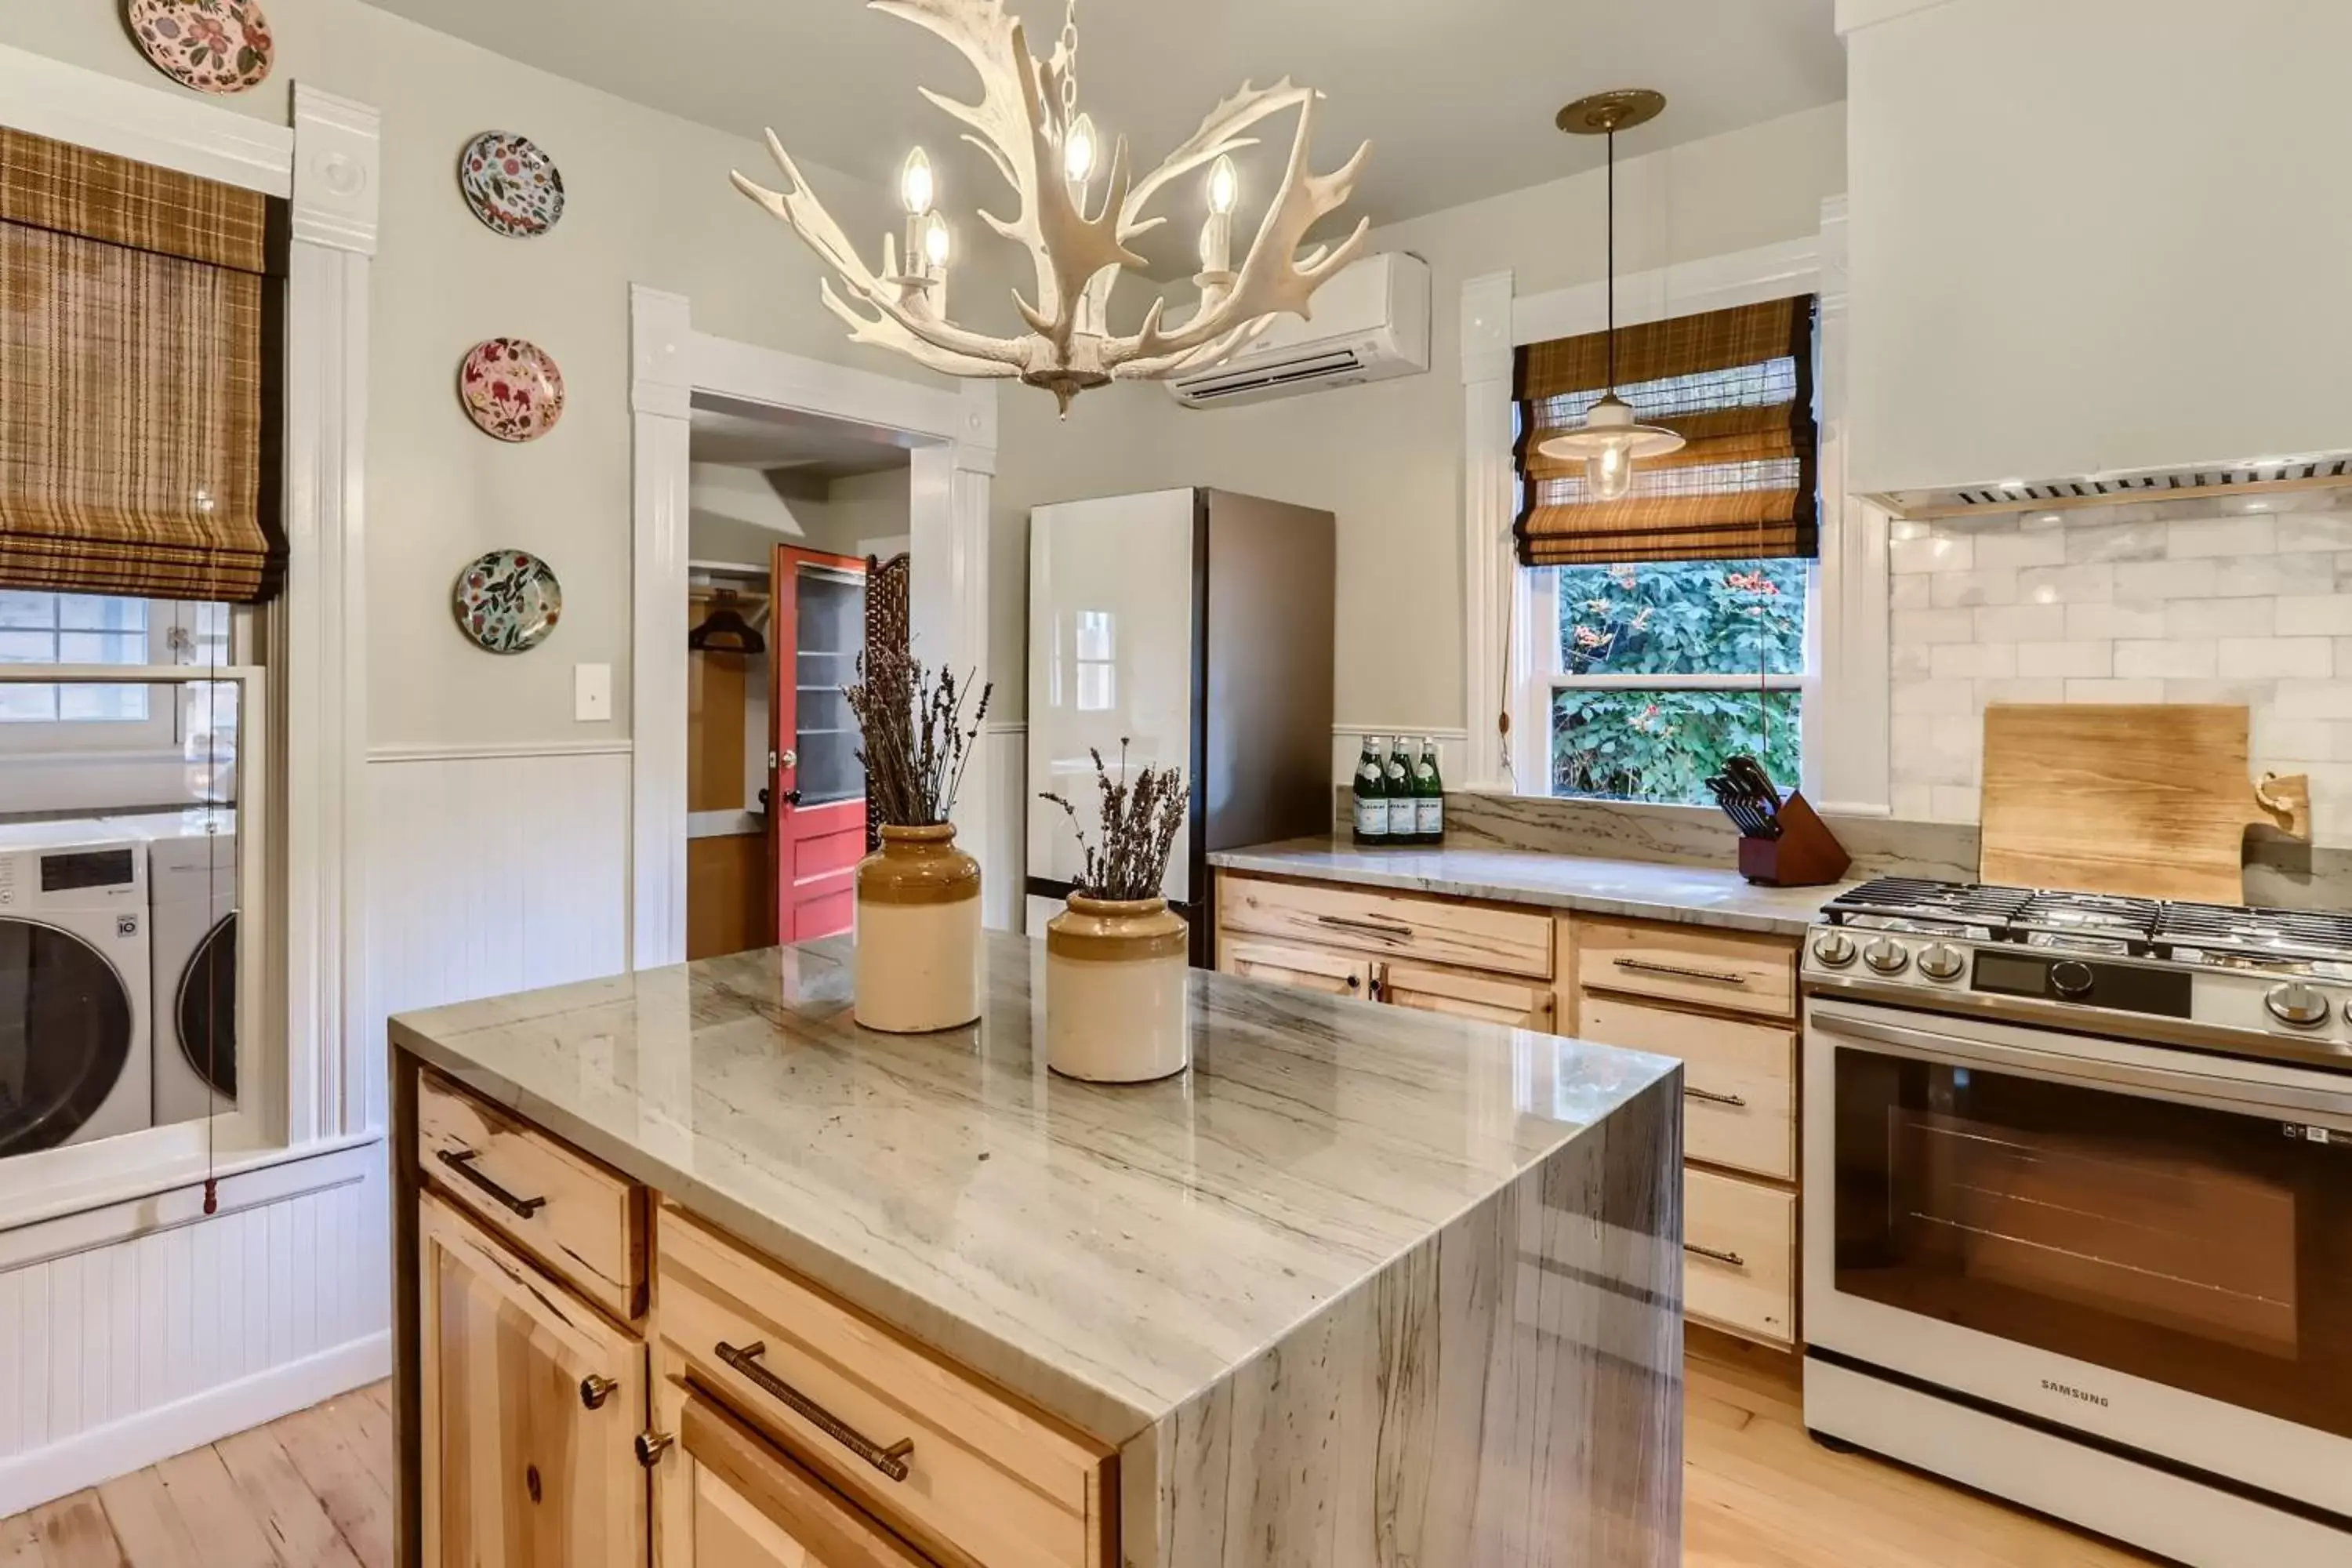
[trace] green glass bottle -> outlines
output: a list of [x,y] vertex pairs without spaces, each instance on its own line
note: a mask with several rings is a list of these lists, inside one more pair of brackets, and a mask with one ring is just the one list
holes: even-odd
[[1364,739],[1353,782],[1353,843],[1367,847],[1389,843],[1390,813],[1384,771],[1380,755],[1381,737],[1367,734]]
[[1437,744],[1433,737],[1424,737],[1412,776],[1412,791],[1415,805],[1415,844],[1434,847],[1444,842],[1444,788],[1439,765]]
[[1384,790],[1388,810],[1388,833],[1386,842],[1391,846],[1409,845],[1414,843],[1415,812],[1411,774],[1412,765],[1409,739],[1400,735],[1387,756],[1382,767]]

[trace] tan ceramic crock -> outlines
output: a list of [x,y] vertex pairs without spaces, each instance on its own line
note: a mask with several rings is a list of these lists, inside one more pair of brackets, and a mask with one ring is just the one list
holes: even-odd
[[1102,900],[1074,895],[1047,928],[1046,1018],[1048,1065],[1057,1073],[1092,1082],[1142,1083],[1180,1073],[1189,1063],[1188,972],[1189,926],[1160,899],[1125,901]]
[[923,826],[882,826],[882,850],[861,862],[856,872],[857,924],[853,955],[856,1021],[863,1027],[889,1033],[924,1033],[972,1024],[980,1016],[981,870],[975,858],[957,847],[952,824]]

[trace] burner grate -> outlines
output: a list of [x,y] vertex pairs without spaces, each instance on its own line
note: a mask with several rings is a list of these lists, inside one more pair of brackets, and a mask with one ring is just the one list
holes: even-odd
[[2325,910],[2295,910],[2169,902],[2164,905],[2153,936],[2158,946],[2280,958],[2295,957],[2322,960],[2352,960],[2352,913]]
[[1850,890],[1824,906],[1823,916],[1834,924],[1857,914],[1945,921],[1995,927],[2007,923],[2034,896],[2031,889],[1944,882],[1916,878],[1882,878]]
[[2009,921],[2011,933],[2038,932],[2055,936],[2110,939],[2138,943],[2150,940],[2165,907],[2154,900],[2064,891],[2036,891]]

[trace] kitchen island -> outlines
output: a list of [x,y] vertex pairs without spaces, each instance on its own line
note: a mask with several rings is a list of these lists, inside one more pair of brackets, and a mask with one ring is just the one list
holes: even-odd
[[890,1037],[854,1027],[845,942],[738,956],[408,1016],[394,1021],[403,1562],[741,1564],[1288,1568],[1293,1564],[1672,1564],[1680,1562],[1680,1067],[1668,1058],[1201,973],[1192,977],[1193,1069],[1161,1085],[1114,1089],[1055,1079],[1042,1066],[1043,945],[990,937],[982,1021],[940,1036]]

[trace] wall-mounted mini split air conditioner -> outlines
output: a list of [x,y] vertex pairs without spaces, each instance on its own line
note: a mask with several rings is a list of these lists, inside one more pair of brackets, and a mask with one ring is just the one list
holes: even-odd
[[1409,253],[1392,252],[1359,258],[1315,293],[1311,321],[1284,315],[1246,352],[1220,364],[1168,382],[1172,395],[1189,407],[1204,408],[1247,403],[1424,373],[1430,365],[1431,278],[1427,263]]

